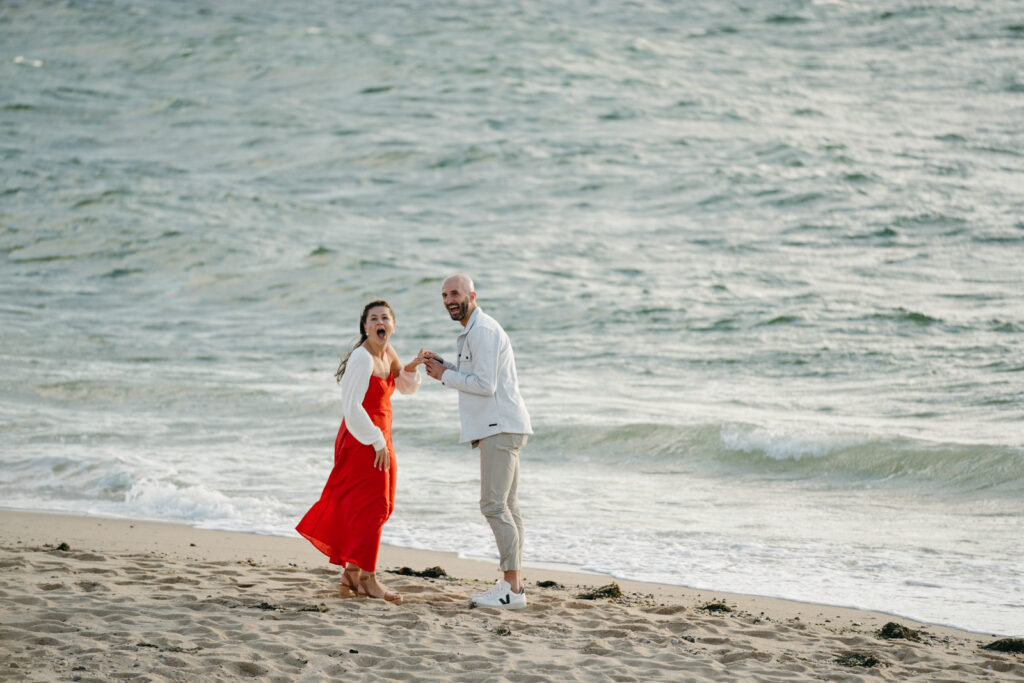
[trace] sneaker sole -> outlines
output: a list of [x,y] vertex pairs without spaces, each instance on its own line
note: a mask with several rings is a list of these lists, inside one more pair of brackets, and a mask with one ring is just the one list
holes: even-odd
[[474,601],[471,603],[476,607],[480,608],[503,609],[524,609],[528,606],[526,604],[516,605],[508,604],[510,605],[503,605],[505,604],[497,605],[485,604]]

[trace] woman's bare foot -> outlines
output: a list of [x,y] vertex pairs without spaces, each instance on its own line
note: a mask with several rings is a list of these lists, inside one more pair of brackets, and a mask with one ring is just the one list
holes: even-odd
[[400,594],[387,591],[385,587],[378,582],[375,573],[364,572],[360,579],[360,587],[366,596],[377,599],[382,599],[390,603],[397,605],[402,603],[403,599]]

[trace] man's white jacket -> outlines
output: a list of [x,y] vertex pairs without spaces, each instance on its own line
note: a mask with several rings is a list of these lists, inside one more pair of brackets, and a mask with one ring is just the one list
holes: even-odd
[[461,442],[470,442],[500,433],[532,434],[531,422],[519,389],[516,367],[510,339],[498,322],[477,307],[457,340],[458,363],[445,362],[446,369],[441,380],[443,385],[458,390],[461,422]]

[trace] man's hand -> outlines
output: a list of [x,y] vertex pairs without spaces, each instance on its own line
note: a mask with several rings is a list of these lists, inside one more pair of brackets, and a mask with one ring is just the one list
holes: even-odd
[[375,468],[384,471],[388,471],[390,467],[390,457],[388,449],[386,448],[376,450],[374,465]]
[[427,359],[424,363],[427,375],[434,379],[441,380],[446,368],[443,363],[435,357]]

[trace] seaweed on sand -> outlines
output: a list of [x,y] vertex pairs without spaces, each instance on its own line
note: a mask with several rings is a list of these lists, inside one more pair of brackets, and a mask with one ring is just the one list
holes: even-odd
[[1020,638],[1004,638],[980,647],[984,649],[1001,652],[1020,654],[1024,654],[1024,639]]
[[580,599],[590,600],[619,598],[623,596],[621,589],[617,583],[612,583],[587,592],[580,593],[576,597]]
[[444,569],[439,566],[434,566],[421,571],[415,571],[408,567],[402,567],[393,573],[404,576],[411,576],[427,578],[447,578],[448,575]]
[[908,628],[896,622],[887,622],[876,634],[877,637],[885,639],[904,639],[914,641],[920,641],[921,631]]
[[697,608],[708,612],[725,613],[733,612],[733,609],[723,602],[715,602],[711,601]]
[[851,667],[873,667],[878,666],[881,662],[873,656],[857,653],[848,653],[837,657],[834,661],[839,665]]

